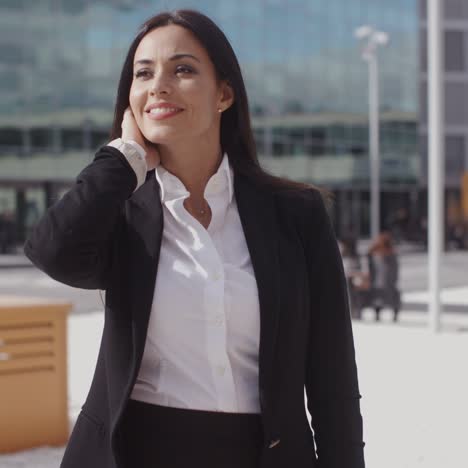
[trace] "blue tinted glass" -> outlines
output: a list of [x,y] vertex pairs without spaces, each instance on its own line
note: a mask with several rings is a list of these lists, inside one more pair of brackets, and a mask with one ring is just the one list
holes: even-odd
[[[387,114],[417,117],[419,88],[418,77],[418,2],[413,0],[255,0],[237,2],[230,0],[25,0],[5,1],[0,3],[0,115],[17,121],[54,122],[80,129],[86,119],[101,130],[110,125],[120,71],[128,48],[140,25],[152,15],[164,9],[174,10],[181,7],[196,8],[207,14],[222,28],[236,52],[244,75],[252,111],[257,116],[272,114],[279,116],[311,116],[307,121],[323,130],[323,136],[275,135],[275,152],[290,150],[296,153],[318,154],[323,151],[339,154],[359,152],[367,145],[368,81],[367,64],[361,58],[362,45],[354,37],[355,28],[365,24],[370,24],[388,33],[391,41],[379,50],[381,109]],[[383,151],[392,152],[392,144],[403,152],[417,147],[414,119],[413,125],[405,129],[398,126],[382,128]]]

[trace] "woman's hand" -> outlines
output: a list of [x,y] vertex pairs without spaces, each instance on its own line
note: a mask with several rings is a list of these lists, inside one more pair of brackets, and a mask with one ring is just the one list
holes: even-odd
[[156,144],[149,142],[142,134],[138,126],[132,111],[128,106],[124,113],[122,124],[122,140],[126,141],[133,140],[143,147],[146,153],[146,158],[148,169],[148,171],[157,167],[160,163],[160,156]]

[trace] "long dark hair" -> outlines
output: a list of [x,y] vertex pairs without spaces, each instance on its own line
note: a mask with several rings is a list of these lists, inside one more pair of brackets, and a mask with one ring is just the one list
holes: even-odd
[[[316,188],[312,185],[281,178],[268,173],[260,166],[257,155],[256,147],[252,131],[249,110],[248,99],[240,67],[235,54],[228,40],[222,31],[210,18],[195,10],[182,9],[171,12],[163,12],[152,17],[144,22],[130,46],[121,73],[116,100],[113,123],[110,138],[114,139],[121,136],[121,125],[125,109],[129,106],[129,95],[133,77],[133,63],[136,50],[143,37],[153,29],[172,24],[183,27],[192,32],[206,50],[215,68],[218,79],[227,81],[231,86],[235,96],[233,104],[221,115],[221,145],[222,151],[227,153],[235,173],[242,174],[252,179],[256,182],[269,185],[275,189],[287,189],[300,190]],[[330,194],[322,189],[318,189],[329,202]]]

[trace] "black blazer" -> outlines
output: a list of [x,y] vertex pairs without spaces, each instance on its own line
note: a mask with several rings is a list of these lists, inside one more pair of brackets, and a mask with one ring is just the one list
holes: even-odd
[[[258,286],[261,321],[259,359],[259,392],[264,434],[261,468],[364,468],[362,430],[356,364],[346,285],[341,259],[332,227],[321,196],[317,190],[279,190],[254,183],[248,177],[234,173],[234,191]],[[80,173],[71,189],[46,212],[26,241],[25,252],[36,266],[58,281],[80,288],[106,290],[105,323],[95,372],[90,391],[75,425],[61,464],[61,468],[123,468],[120,448],[125,443],[121,434],[121,417],[137,376],[143,352],[158,266],[163,226],[163,216],[157,180],[150,171],[145,182],[135,193],[136,177],[124,156],[115,148],[104,146],[97,152],[94,160]],[[304,400],[304,387],[307,394],[307,406],[312,418],[313,434],[306,415]]]

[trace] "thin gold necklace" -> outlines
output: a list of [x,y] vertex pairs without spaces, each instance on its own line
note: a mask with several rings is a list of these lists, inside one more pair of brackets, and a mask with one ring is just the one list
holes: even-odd
[[[208,211],[207,208],[201,209],[195,209],[192,207],[191,209],[197,213],[197,214],[201,215],[205,215],[207,212]],[[207,205],[209,204],[205,201],[205,202]]]

